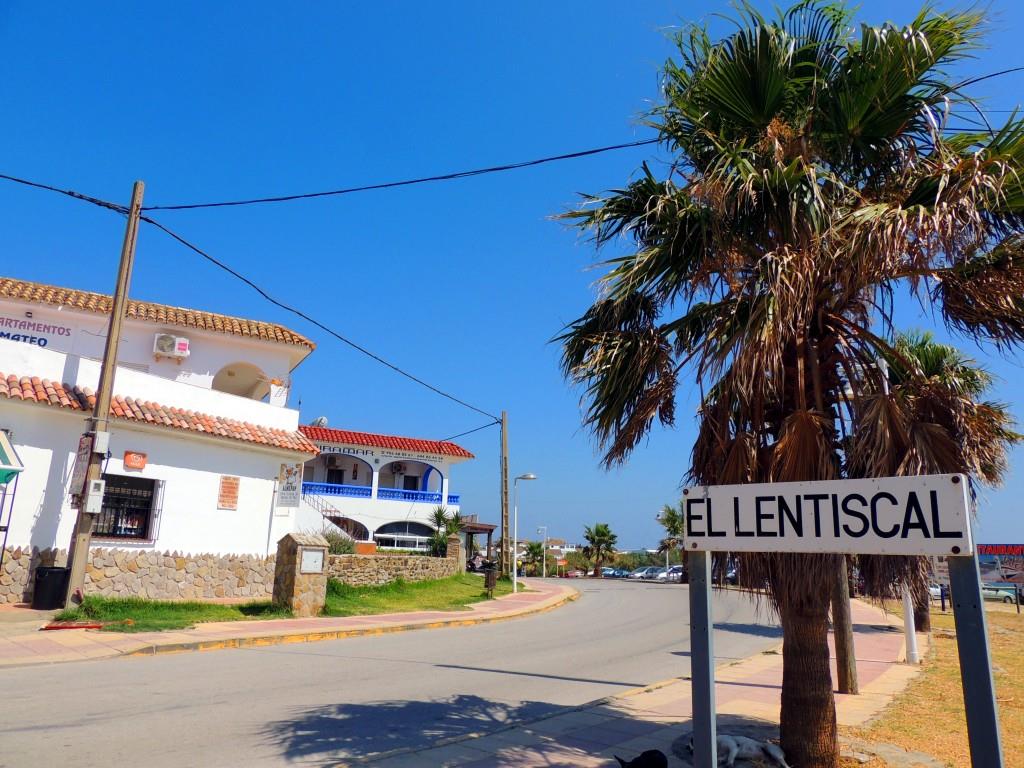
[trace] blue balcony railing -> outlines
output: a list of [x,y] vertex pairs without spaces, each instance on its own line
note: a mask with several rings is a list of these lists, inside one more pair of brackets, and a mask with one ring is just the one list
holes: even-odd
[[304,482],[302,488],[303,494],[310,494],[334,496],[342,496],[362,498],[372,498],[372,487],[322,483]]
[[[326,483],[304,482],[302,486],[302,494],[308,494],[328,496],[339,496],[361,498],[372,498],[372,486],[358,486]],[[387,488],[379,488],[377,498],[381,500],[391,500],[421,503],[442,504],[442,494],[438,492],[419,491]],[[448,494],[447,499],[447,505],[460,505],[460,494]]]
[[425,503],[442,504],[442,494],[438,492],[417,491],[388,488],[378,488],[378,498],[382,500],[392,500]]

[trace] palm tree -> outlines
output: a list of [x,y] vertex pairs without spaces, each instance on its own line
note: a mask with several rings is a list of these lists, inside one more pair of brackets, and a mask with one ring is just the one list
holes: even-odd
[[597,523],[592,527],[586,526],[584,530],[584,538],[587,543],[583,549],[584,557],[594,562],[594,577],[601,577],[601,569],[604,562],[614,556],[614,549],[617,542],[617,537],[606,523]]
[[[1007,465],[1007,448],[1023,439],[1013,428],[1013,420],[1005,404],[982,399],[992,384],[992,377],[986,370],[953,346],[936,342],[931,332],[900,333],[895,340],[895,354],[886,358],[886,376],[891,398],[880,398],[878,392],[865,393],[865,412],[869,414],[869,429],[892,430],[894,437],[875,441],[876,446],[888,445],[886,453],[851,455],[851,470],[867,476],[961,472],[969,473],[983,483],[994,486],[1001,484]],[[929,567],[926,558],[917,558],[909,565],[915,605],[915,626],[925,632],[930,628]],[[862,557],[860,563],[871,593],[885,592],[888,567],[882,567],[877,558]]]
[[526,558],[533,567],[534,575],[538,574],[540,566],[543,562],[545,554],[544,551],[544,546],[542,542],[528,542],[526,548]]
[[437,557],[443,557],[447,555],[448,541],[448,536],[461,532],[464,526],[462,515],[458,512],[449,513],[445,507],[437,506],[431,512],[431,524],[435,529],[430,538],[429,546],[433,555]]
[[[981,10],[944,14],[928,7],[906,25],[851,26],[852,14],[845,5],[808,0],[769,19],[743,4],[733,33],[717,42],[700,26],[677,35],[678,57],[663,66],[663,100],[647,117],[672,161],[658,174],[647,165],[626,188],[587,198],[583,208],[568,214],[600,247],[631,238],[632,251],[606,261],[597,301],[562,334],[564,373],[583,387],[584,419],[602,445],[606,466],[624,461],[657,420],[673,425],[677,384],[683,371],[702,388],[698,430],[686,479],[697,484],[822,480],[877,474],[883,457],[905,440],[903,473],[923,472],[952,439],[943,424],[907,422],[915,413],[884,392],[877,359],[903,360],[890,320],[896,287],[905,288],[953,329],[975,339],[1010,345],[1024,341],[1024,125],[1014,114],[1003,127],[966,133],[953,131],[947,117],[974,109],[967,93],[972,81],[957,81],[948,70],[978,47],[985,18]],[[804,768],[836,768],[838,752],[827,638],[828,601],[840,560],[832,554],[743,555],[739,574],[747,586],[766,585],[783,627],[782,743],[791,762]],[[884,560],[886,588],[912,580],[912,563]],[[967,465],[976,476],[991,461]]]
[[[665,535],[659,543],[658,551],[662,553],[674,551],[682,552],[684,548],[684,517],[682,501],[676,506],[665,504],[657,519],[665,530]],[[680,579],[679,583],[682,584],[684,580]]]

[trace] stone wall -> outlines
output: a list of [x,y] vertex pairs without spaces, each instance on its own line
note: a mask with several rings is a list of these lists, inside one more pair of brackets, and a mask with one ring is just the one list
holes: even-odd
[[[274,577],[274,557],[264,558],[248,555],[185,554],[181,553],[92,548],[85,578],[85,594],[123,597],[134,596],[158,599],[265,598],[272,594]],[[67,555],[66,550],[7,548],[0,574],[0,604],[31,601],[32,575],[36,566],[66,565]]]
[[352,586],[383,585],[399,579],[410,582],[444,578],[455,575],[458,571],[457,562],[454,558],[444,558],[416,555],[329,555],[327,568],[329,576]]

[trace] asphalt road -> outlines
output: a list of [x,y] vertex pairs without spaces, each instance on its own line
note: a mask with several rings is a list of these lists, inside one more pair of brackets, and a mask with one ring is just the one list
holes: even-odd
[[[403,747],[425,746],[439,739],[503,727],[513,721],[543,717],[593,700],[689,672],[688,591],[685,586],[582,580],[574,584],[584,593],[578,601],[546,614],[501,623],[284,646],[84,662],[0,670],[0,765],[10,768],[57,766],[320,766]],[[746,598],[731,592],[715,596],[716,652],[720,658],[743,658],[778,642],[779,632]]]

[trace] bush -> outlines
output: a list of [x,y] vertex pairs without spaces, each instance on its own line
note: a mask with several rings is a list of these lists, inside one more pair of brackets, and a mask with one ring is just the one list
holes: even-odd
[[336,555],[349,554],[353,554],[355,550],[355,544],[354,540],[346,536],[337,528],[332,525],[326,525],[318,532],[328,543],[328,548],[329,554]]

